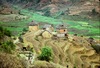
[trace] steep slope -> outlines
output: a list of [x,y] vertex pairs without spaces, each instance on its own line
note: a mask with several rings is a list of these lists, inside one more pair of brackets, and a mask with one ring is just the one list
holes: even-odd
[[[17,56],[10,55],[12,54],[2,53],[0,51],[0,68],[24,68],[23,64],[22,63],[18,58],[15,57]],[[4,59],[4,57],[5,57],[5,58]]]
[[[77,41],[63,40],[61,39],[53,40],[50,38],[48,39],[40,37],[42,36],[37,36],[37,40],[35,36],[34,37],[35,32],[30,32],[26,33],[24,36],[23,34],[24,42],[25,46],[26,44],[29,45],[35,49],[33,50],[37,53],[35,54],[40,54],[40,51],[42,47],[46,45],[52,47],[53,53],[53,62],[56,63],[60,64],[64,66],[67,66],[67,64],[69,68],[73,68],[74,66],[78,68],[90,68],[88,67],[92,68],[96,68],[95,67],[100,65],[100,60],[99,62],[100,58],[100,55],[96,53],[94,49],[91,47],[87,41],[79,37]],[[81,42],[84,41],[83,43]]]

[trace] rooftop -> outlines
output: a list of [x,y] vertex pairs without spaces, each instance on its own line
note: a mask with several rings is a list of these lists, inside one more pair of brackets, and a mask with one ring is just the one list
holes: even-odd
[[31,21],[33,22],[29,23],[29,26],[35,26],[39,24],[35,21]]
[[50,24],[46,24],[42,27],[45,28],[49,28],[53,26]]
[[56,29],[67,29],[67,26],[63,24],[60,24],[56,26]]

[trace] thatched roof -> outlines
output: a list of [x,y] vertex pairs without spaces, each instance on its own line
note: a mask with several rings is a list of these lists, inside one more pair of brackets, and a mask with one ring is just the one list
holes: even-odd
[[42,27],[45,28],[49,28],[53,26],[50,24],[46,24]]
[[33,22],[29,23],[29,26],[35,26],[39,24],[35,21],[31,21]]
[[56,29],[67,29],[66,25],[62,24],[60,24],[56,26]]

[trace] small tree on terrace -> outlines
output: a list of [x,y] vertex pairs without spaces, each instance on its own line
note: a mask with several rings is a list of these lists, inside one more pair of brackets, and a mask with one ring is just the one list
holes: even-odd
[[52,49],[50,47],[46,46],[42,48],[41,53],[38,58],[40,59],[38,60],[43,60],[50,61],[52,56]]

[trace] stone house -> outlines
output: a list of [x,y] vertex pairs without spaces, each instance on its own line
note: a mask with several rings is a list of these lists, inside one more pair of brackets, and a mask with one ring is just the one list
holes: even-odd
[[48,38],[52,38],[53,34],[52,36],[52,33],[46,30],[45,29],[42,33],[42,37],[45,38],[50,39]]
[[62,34],[63,32],[63,34],[66,33],[67,33],[67,27],[65,25],[61,24],[59,25],[57,25],[56,28],[57,32]]
[[68,35],[67,28],[65,25],[61,24],[59,26],[58,24],[56,28],[58,35],[57,33],[57,37],[63,38],[66,37],[67,39]]
[[45,24],[43,27],[43,30],[49,31],[50,32],[54,31],[53,25],[49,24]]
[[33,21],[30,23],[29,24],[29,31],[35,31],[39,30],[39,24],[37,22]]

